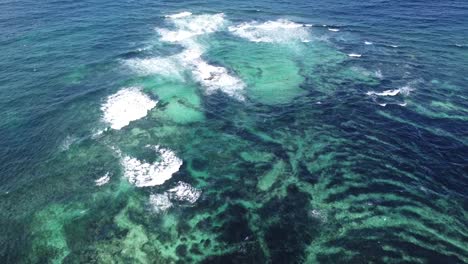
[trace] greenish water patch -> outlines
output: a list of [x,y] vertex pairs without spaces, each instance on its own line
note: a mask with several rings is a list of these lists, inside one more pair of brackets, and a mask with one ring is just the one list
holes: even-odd
[[252,99],[265,104],[275,104],[288,103],[305,92],[300,87],[304,80],[304,77],[300,75],[300,68],[294,60],[294,51],[287,46],[269,43],[228,42],[219,47],[213,47],[211,51],[214,54],[221,54],[219,59],[225,64],[230,66],[239,77],[247,83],[247,93]]

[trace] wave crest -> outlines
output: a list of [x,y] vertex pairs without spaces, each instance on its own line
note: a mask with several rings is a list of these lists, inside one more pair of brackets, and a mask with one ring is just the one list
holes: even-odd
[[154,146],[154,150],[160,154],[160,160],[152,163],[147,163],[132,157],[126,156],[121,161],[124,168],[124,174],[128,181],[138,187],[144,187],[160,185],[171,178],[173,174],[177,172],[182,165],[183,161],[176,156],[175,152],[169,149],[161,148],[158,146]]
[[157,102],[152,100],[149,96],[145,94],[137,87],[129,87],[121,90],[107,98],[106,102],[102,105],[101,109],[103,113],[103,120],[107,123],[109,123],[112,129],[120,130],[122,128],[128,125],[132,121],[137,120],[146,116],[148,111],[156,106]]
[[161,40],[169,42],[174,42],[186,47],[184,51],[168,58],[170,62],[174,63],[181,68],[189,70],[192,74],[194,80],[201,84],[204,87],[207,94],[211,94],[217,91],[220,91],[239,100],[245,99],[242,94],[245,84],[238,78],[234,76],[224,67],[211,65],[202,59],[205,49],[201,43],[197,40],[197,36],[209,34],[221,30],[224,26],[226,22],[224,14],[222,13],[210,15],[191,15],[186,14],[182,16],[181,14],[177,16],[168,17],[172,24],[175,26],[176,30],[162,29],[164,28],[157,29],[161,36]]
[[255,21],[241,24],[236,26],[229,26],[229,31],[235,35],[253,42],[276,42],[276,43],[297,41],[308,42],[310,41],[310,35],[307,28],[311,25],[306,25],[295,23],[285,19],[277,19],[279,20],[260,23]]
[[161,36],[161,40],[169,42],[178,42],[192,38],[196,36],[212,33],[220,30],[224,26],[226,22],[224,14],[222,13],[210,15],[206,14],[200,15],[193,15],[188,12],[184,13],[185,12],[167,17],[171,23],[175,26],[176,30],[171,30],[164,28],[157,28],[156,30]]

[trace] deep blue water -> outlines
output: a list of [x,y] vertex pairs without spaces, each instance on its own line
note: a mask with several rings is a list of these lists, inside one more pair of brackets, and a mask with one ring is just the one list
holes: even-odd
[[[0,216],[0,258],[2,263],[156,263],[468,263],[468,74],[468,3],[464,1],[367,1],[360,3],[339,1],[96,1],[0,1]],[[157,105],[117,130],[106,117],[105,105],[111,105],[113,96],[132,87],[141,100],[152,100]],[[156,145],[174,154],[181,164],[161,183],[142,187],[129,176],[127,159],[153,165],[165,159],[164,151],[154,150]],[[182,186],[179,182],[189,183],[194,200],[171,195],[170,189]],[[116,102],[119,119],[126,102]],[[186,11],[193,14],[183,17],[166,17]],[[165,197],[165,207],[151,198]],[[105,185],[94,181],[107,175]],[[131,109],[147,106],[140,100]],[[163,177],[161,170],[152,176]]]

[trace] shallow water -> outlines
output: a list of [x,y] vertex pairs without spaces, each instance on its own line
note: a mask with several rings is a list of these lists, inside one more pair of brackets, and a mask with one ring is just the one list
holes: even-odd
[[468,263],[467,203],[468,171],[468,77],[468,5],[463,1],[371,1],[362,4],[331,1],[312,3],[300,1],[188,1],[184,2],[136,1],[116,2],[102,0],[90,2],[60,1],[3,1],[0,5],[0,109],[3,114],[0,124],[0,258],[3,263],[271,263]]

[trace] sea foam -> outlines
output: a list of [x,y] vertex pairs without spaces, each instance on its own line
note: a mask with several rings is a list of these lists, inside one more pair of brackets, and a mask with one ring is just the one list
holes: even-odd
[[185,11],[180,13],[169,15],[164,16],[167,18],[169,18],[176,19],[185,17],[190,16],[193,14],[190,12]]
[[150,97],[145,94],[137,87],[129,87],[121,90],[107,98],[106,102],[102,105],[101,109],[103,112],[103,120],[107,123],[109,123],[112,129],[118,130],[128,125],[132,121],[137,120],[146,116],[148,111],[155,107],[157,102],[153,101]]
[[211,94],[219,90],[227,94],[228,95],[243,101],[244,98],[241,92],[244,88],[244,83],[238,78],[233,76],[223,67],[215,66],[211,65],[200,59],[197,59],[191,62],[192,66],[192,71],[194,78],[206,88],[206,93]]
[[368,91],[366,94],[370,96],[395,96],[399,94],[406,96],[408,96],[413,89],[412,88],[408,86],[405,86],[398,89],[388,90],[386,90],[382,92]]
[[239,100],[244,100],[243,92],[245,85],[243,81],[231,73],[224,67],[212,65],[204,61],[202,57],[206,49],[199,40],[198,37],[209,34],[223,29],[226,23],[223,13],[208,15],[194,15],[189,12],[182,12],[182,13],[166,16],[167,20],[173,27],[172,29],[162,28],[155,29],[161,36],[161,40],[164,41],[178,44],[185,48],[181,53],[162,58],[131,59],[126,61],[125,64],[141,75],[158,75],[170,78],[184,79],[184,71],[190,72],[194,80],[201,84],[205,89],[205,93],[209,95],[217,91],[220,91]]
[[395,89],[393,90],[386,90],[382,92],[378,92],[372,91],[367,92],[366,94],[370,96],[372,95],[381,96],[394,96],[399,94],[400,92],[400,90],[399,89]]
[[160,213],[165,211],[172,207],[173,205],[168,196],[167,193],[162,193],[164,194],[151,194],[149,198],[149,202],[153,209],[156,213]]
[[126,156],[122,158],[121,162],[124,169],[124,175],[129,181],[131,183],[138,187],[144,187],[160,185],[172,177],[173,174],[177,172],[182,165],[183,161],[177,157],[175,153],[171,150],[159,147],[154,145],[153,149],[160,154],[160,160],[152,163],[147,163],[132,157]]
[[189,184],[181,181],[179,181],[176,186],[172,188],[161,194],[151,194],[149,198],[149,202],[152,208],[156,213],[160,213],[165,211],[174,206],[173,201],[182,202],[193,204],[200,198],[202,191],[193,187]]
[[95,180],[95,181],[96,186],[101,186],[109,182],[110,180],[110,175],[108,171],[105,175]]
[[295,23],[284,19],[280,19],[275,21],[269,21],[262,23],[254,21],[253,22],[243,23],[235,26],[231,26],[228,28],[231,33],[237,36],[253,42],[274,42],[278,43],[295,41],[310,42],[310,35],[307,27],[311,26]]
[[140,75],[159,75],[173,79],[183,79],[183,72],[180,66],[177,61],[170,57],[168,58],[162,58],[156,57],[158,58],[134,59],[125,60],[125,64],[136,72]]
[[[218,31],[222,29],[226,23],[223,13],[211,15],[199,15],[169,16],[168,18],[175,28],[175,30],[171,30],[163,28],[158,28],[157,30],[161,36],[161,40],[169,42],[174,42],[181,45],[186,49],[182,52],[172,56],[167,59],[172,65],[176,65],[180,68],[189,70],[192,74],[193,78],[204,87],[207,94],[211,94],[216,91],[220,91],[239,100],[245,99],[242,94],[245,84],[238,78],[233,75],[224,67],[211,65],[202,59],[202,55],[204,54],[205,48],[197,39],[198,36],[209,34]],[[168,67],[170,70],[172,67]]]
[[[182,13],[166,17],[174,25],[176,30],[171,30],[164,28],[157,28],[156,30],[161,36],[161,40],[169,42],[178,42],[195,37],[201,35],[215,32],[221,29],[225,25],[226,21],[223,13],[215,14],[211,15],[205,14],[201,15],[181,15]],[[184,13],[187,14],[190,12]]]
[[355,58],[360,58],[362,55],[361,54],[351,53],[347,55],[350,57]]
[[174,200],[180,201],[184,201],[188,202],[192,204],[196,202],[199,198],[200,197],[202,192],[199,190],[193,187],[189,184],[181,181],[179,181],[175,187],[168,190],[167,192],[169,197]]

